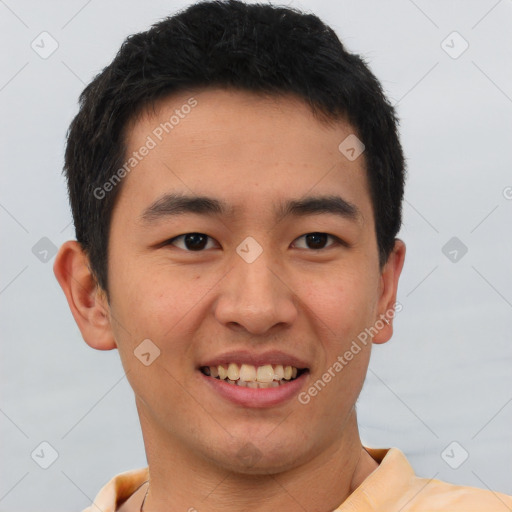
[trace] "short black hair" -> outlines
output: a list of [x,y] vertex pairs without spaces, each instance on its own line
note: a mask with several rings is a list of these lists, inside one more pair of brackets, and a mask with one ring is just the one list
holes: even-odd
[[97,283],[108,295],[108,237],[113,206],[121,188],[121,183],[106,194],[95,193],[124,165],[126,126],[142,111],[157,100],[193,88],[219,87],[272,95],[292,94],[305,101],[317,117],[332,121],[347,120],[365,146],[364,157],[373,208],[380,266],[386,262],[393,247],[401,222],[405,175],[405,164],[398,133],[398,121],[393,107],[384,95],[381,85],[360,56],[348,52],[332,29],[315,16],[288,7],[263,4],[249,4],[236,0],[199,2],[155,24],[148,30],[128,37],[111,63],[98,74],[80,95],[78,113],[68,129],[64,168],[77,240],[89,258],[90,268]]

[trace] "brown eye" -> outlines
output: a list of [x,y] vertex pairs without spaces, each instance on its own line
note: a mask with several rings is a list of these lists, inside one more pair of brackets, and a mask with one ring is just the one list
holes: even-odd
[[329,238],[338,243],[338,239],[332,235],[326,233],[314,232],[303,235],[295,240],[304,239],[305,244],[294,244],[300,248],[304,248],[316,250],[320,250],[333,245],[334,244],[327,245],[327,243]]
[[169,245],[174,245],[188,251],[201,251],[207,247],[209,239],[211,240],[209,236],[201,233],[188,233],[174,238],[169,241]]
[[306,235],[306,242],[310,248],[315,249],[319,249],[324,248],[327,241],[328,237],[329,236],[324,233],[313,233]]

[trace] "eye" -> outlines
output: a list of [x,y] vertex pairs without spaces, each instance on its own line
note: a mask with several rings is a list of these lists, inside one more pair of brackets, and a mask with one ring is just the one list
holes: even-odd
[[166,245],[174,245],[184,250],[191,251],[201,251],[206,248],[212,248],[207,246],[209,241],[214,241],[209,236],[202,233],[188,233],[173,238],[166,242]]
[[[318,250],[326,248],[327,239],[331,238],[335,243],[330,245],[344,245],[342,241],[338,238],[333,235],[330,235],[326,233],[314,232],[313,233],[309,233],[297,238],[294,244],[297,247],[302,248]],[[298,244],[297,245],[297,241],[303,239],[304,239],[306,246]]]

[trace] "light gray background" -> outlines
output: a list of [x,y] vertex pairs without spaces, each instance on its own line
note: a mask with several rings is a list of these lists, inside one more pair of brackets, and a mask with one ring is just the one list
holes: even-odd
[[[395,336],[389,343],[374,347],[368,378],[358,403],[361,437],[368,447],[401,447],[419,475],[512,494],[512,199],[511,145],[512,137],[512,1],[319,1],[305,0],[289,4],[316,13],[333,27],[349,49],[364,56],[398,110],[409,173],[401,236],[409,248],[398,294],[404,310],[397,316]],[[2,248],[0,265],[1,365],[0,428],[1,440],[0,511],[78,511],[89,505],[103,484],[119,472],[147,465],[132,392],[116,352],[94,351],[83,342],[52,270],[53,256],[44,264],[31,252],[34,245],[44,236],[57,246],[74,236],[62,172],[65,131],[77,110],[77,99],[85,84],[111,60],[125,37],[190,3],[178,1],[48,1],[0,0],[0,138],[2,163],[0,205]],[[43,30],[49,32],[60,47],[45,60],[30,47]],[[58,459],[45,471],[30,456],[46,440],[58,453]],[[467,246],[469,252],[452,263],[441,248],[454,236]],[[455,30],[470,46],[455,59],[464,42],[456,35],[443,42]],[[466,450],[470,456],[457,470],[449,467],[463,457]],[[454,451],[445,448],[456,440]]]

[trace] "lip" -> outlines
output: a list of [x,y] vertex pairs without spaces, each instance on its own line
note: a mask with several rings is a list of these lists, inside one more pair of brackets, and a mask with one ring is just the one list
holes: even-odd
[[298,395],[301,389],[306,383],[309,375],[309,371],[305,372],[295,379],[277,387],[257,389],[240,386],[228,383],[222,380],[204,375],[201,371],[197,370],[198,374],[211,389],[225,399],[239,406],[254,408],[266,408],[280,405]]
[[206,366],[215,366],[222,365],[227,367],[228,363],[249,364],[256,366],[262,366],[267,364],[288,366],[293,366],[299,369],[310,369],[309,365],[304,361],[292,355],[279,351],[268,351],[260,354],[256,354],[252,352],[242,350],[232,351],[221,354],[201,363],[196,369]]

